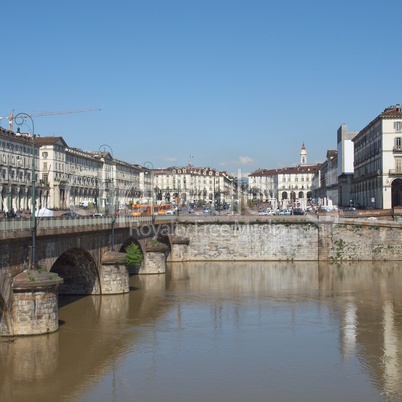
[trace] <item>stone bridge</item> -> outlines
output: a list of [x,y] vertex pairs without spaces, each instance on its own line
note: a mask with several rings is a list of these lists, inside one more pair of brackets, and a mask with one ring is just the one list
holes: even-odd
[[[89,218],[75,220],[76,225],[71,224],[73,220],[55,219],[42,222],[37,228],[35,253],[36,257],[36,270],[30,270],[31,263],[32,235],[29,221],[15,220],[2,222],[13,226],[0,231],[3,237],[0,247],[0,335],[23,335],[52,332],[58,328],[57,293],[68,294],[92,295],[125,293],[129,291],[129,273],[152,274],[165,273],[167,259],[175,258],[173,249],[182,247],[183,242],[174,236],[175,221],[171,219],[136,219],[124,217],[116,220]],[[136,267],[125,267],[125,253],[127,246],[134,243],[138,245],[143,255],[143,263]]]
[[36,254],[38,269],[29,271],[32,240],[29,223],[18,220],[0,220],[0,234],[3,238],[0,244],[0,335],[37,334],[56,331],[58,327],[57,293],[78,294],[104,294],[123,293],[128,291],[128,270],[124,263],[126,247],[133,243],[139,246],[145,258],[141,267],[131,267],[134,273],[165,273],[166,261],[226,261],[230,260],[291,261],[330,261],[334,262],[368,260],[402,261],[402,223],[377,220],[358,221],[354,219],[319,219],[308,217],[290,219],[277,217],[269,217],[248,219],[205,217],[159,219],[154,217],[143,219],[108,219],[82,218],[78,221],[53,219],[41,222],[37,229]]

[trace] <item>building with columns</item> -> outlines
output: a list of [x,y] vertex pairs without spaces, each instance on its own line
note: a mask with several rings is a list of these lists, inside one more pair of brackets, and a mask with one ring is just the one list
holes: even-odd
[[276,169],[261,169],[256,171],[249,175],[249,198],[263,202],[269,202],[272,208],[286,208],[294,204],[298,205],[303,208],[306,208],[308,199],[312,198],[312,186],[314,174],[318,166],[308,164],[307,151],[303,143],[300,154],[300,163],[293,167],[288,167]]
[[[35,178],[39,172],[38,158],[39,153],[37,148],[33,149],[32,145],[32,137],[27,134],[14,133],[13,131],[4,129],[0,127],[0,161],[1,181],[0,204],[0,211],[4,214],[12,210],[17,211],[22,210],[31,210],[32,206],[32,173],[34,170]],[[44,191],[44,187],[38,184],[36,196],[40,195]],[[33,150],[35,151],[35,158],[33,159]],[[36,161],[33,167],[33,160]]]
[[187,166],[177,166],[166,168],[153,170],[153,174],[154,178],[153,183],[155,187],[155,196],[158,202],[174,202],[180,204],[196,204],[201,201],[212,204],[217,203],[230,203],[236,195],[236,180],[224,171],[219,171],[213,168],[207,167],[195,167],[189,163]]
[[[32,210],[32,183],[33,159],[34,163],[35,195],[37,208],[61,209],[69,209],[77,207],[82,203],[92,206],[94,210],[125,209],[126,206],[130,207],[132,202],[138,202],[145,191],[144,174],[145,169],[137,165],[128,163],[113,157],[110,152],[92,151],[84,151],[80,149],[69,147],[62,137],[36,137],[33,143],[30,134],[21,134],[0,128],[0,164],[1,178],[0,209],[3,214],[9,211]],[[35,149],[35,159],[31,157]]]
[[[19,134],[0,128],[0,164],[2,185],[1,198],[1,212],[5,213],[12,210],[32,210],[32,162],[35,161],[35,191],[37,208],[60,209],[73,209],[83,203],[95,210],[105,211],[125,209],[133,203],[165,202],[194,203],[201,201],[216,205],[238,199],[239,195],[237,180],[224,172],[213,168],[189,166],[155,169],[125,162],[116,158],[108,151],[85,151],[78,148],[69,147],[63,137],[35,137],[34,146],[29,134]],[[33,149],[35,149],[35,159],[31,158]]]

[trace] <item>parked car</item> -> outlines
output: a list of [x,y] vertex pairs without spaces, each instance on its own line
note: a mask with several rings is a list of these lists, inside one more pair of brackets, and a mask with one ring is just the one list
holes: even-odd
[[19,218],[20,216],[20,215],[16,213],[12,208],[10,212],[9,210],[6,214],[6,217],[11,218]]
[[321,211],[330,212],[331,212],[331,208],[325,206],[321,206],[319,210]]
[[261,216],[266,216],[269,214],[265,211],[260,211],[259,214]]
[[105,213],[95,213],[91,216],[96,217],[105,217],[106,216]]
[[172,215],[175,213],[171,210],[167,210],[165,213],[165,215]]
[[293,215],[304,215],[304,211],[300,208],[294,208],[293,211]]
[[62,214],[61,217],[72,217],[70,218],[82,217],[82,215],[76,213],[76,212],[70,211],[72,212],[67,212]]
[[211,211],[209,209],[205,208],[203,211],[203,213],[208,213]]

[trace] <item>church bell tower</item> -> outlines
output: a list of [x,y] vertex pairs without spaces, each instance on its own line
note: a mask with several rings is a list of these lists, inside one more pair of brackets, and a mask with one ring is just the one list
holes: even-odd
[[307,151],[306,151],[304,143],[303,144],[301,149],[300,158],[300,165],[302,166],[307,164]]

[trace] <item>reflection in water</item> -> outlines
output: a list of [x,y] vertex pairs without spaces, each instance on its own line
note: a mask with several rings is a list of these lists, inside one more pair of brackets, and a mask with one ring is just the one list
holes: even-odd
[[384,373],[383,375],[385,390],[391,394],[402,390],[401,383],[401,371],[400,362],[398,362],[398,334],[396,330],[395,319],[395,312],[393,302],[389,300],[384,301],[383,312],[384,343],[383,352],[383,362],[382,362]]
[[356,323],[357,312],[357,308],[354,302],[347,302],[344,307],[344,313],[341,328],[340,326],[342,345],[342,354],[345,359],[348,359],[355,351],[356,343],[357,321]]
[[49,335],[9,339],[0,337],[0,401],[6,401],[165,401],[251,401],[282,400],[370,401],[402,399],[401,374],[402,311],[400,286],[402,275],[397,263],[348,264],[330,265],[321,263],[219,262],[219,263],[172,264],[166,275],[137,276],[131,278],[130,294],[112,296],[60,297],[60,331]]

